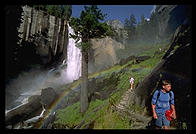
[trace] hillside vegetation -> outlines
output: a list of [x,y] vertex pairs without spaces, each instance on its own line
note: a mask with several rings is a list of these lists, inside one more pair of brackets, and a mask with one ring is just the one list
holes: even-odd
[[[128,114],[121,115],[116,112],[113,106],[120,102],[124,93],[130,88],[129,81],[130,76],[134,77],[135,81],[135,87],[142,81],[144,77],[148,75],[155,65],[160,61],[161,57],[165,54],[165,50],[167,50],[168,46],[165,42],[165,44],[159,44],[149,45],[143,53],[137,55],[139,56],[143,55],[152,57],[144,61],[138,62],[134,59],[129,61],[123,65],[118,64],[108,69],[98,72],[89,75],[89,79],[96,79],[96,83],[94,88],[98,87],[93,93],[89,94],[89,98],[91,95],[91,101],[88,110],[85,114],[81,115],[80,110],[80,106],[79,101],[73,104],[62,109],[57,110],[55,117],[55,121],[53,123],[53,128],[81,128],[104,129],[134,129],[138,121],[131,121],[131,120]],[[145,115],[146,110],[136,105],[130,104],[129,109],[133,110],[136,113],[143,115]],[[109,96],[106,95],[106,92],[109,92]],[[94,89],[89,88],[93,91]]]

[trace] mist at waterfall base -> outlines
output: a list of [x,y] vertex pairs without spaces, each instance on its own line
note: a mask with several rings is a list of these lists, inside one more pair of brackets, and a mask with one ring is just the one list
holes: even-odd
[[[42,70],[40,67],[34,68],[26,72],[19,74],[17,78],[13,80],[10,81],[6,86],[6,96],[5,100],[6,104],[5,105],[6,113],[18,107],[27,103],[28,103],[28,98],[33,95],[41,95],[41,90],[45,88],[51,87],[55,89],[56,89],[66,84],[73,82],[73,81],[78,79],[81,75],[81,54],[80,49],[75,46],[75,42],[73,38],[69,38],[69,42],[67,50],[67,62],[63,61],[63,63],[59,66],[55,68],[52,68],[48,70]],[[73,29],[69,26],[69,33],[74,33]]]

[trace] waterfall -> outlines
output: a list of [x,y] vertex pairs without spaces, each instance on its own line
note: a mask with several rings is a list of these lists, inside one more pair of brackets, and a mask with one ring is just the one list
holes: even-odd
[[[82,57],[80,49],[76,47],[76,44],[74,39],[73,38],[69,38],[69,41],[67,49],[67,63],[66,74],[66,78],[68,82],[72,82],[73,80],[77,80],[81,75],[81,57]],[[68,25],[69,31],[69,33],[74,34],[74,30]]]
[[[72,82],[78,79],[81,75],[81,54],[80,49],[75,46],[76,44],[74,39],[73,38],[69,38],[69,40],[67,50],[67,61],[66,59],[67,68],[65,69],[60,67],[58,68],[53,68],[49,70],[45,70],[43,71],[39,69],[33,69],[27,72],[20,74],[18,78],[8,85],[6,89],[6,105],[5,114],[15,109],[16,109],[25,104],[28,103],[28,98],[33,95],[41,95],[41,89],[43,89],[49,87],[55,88],[62,85]],[[70,33],[74,34],[74,31],[68,24],[69,32]],[[60,72],[60,76],[54,74],[58,73],[56,72]],[[62,67],[65,63],[65,59],[62,64]]]

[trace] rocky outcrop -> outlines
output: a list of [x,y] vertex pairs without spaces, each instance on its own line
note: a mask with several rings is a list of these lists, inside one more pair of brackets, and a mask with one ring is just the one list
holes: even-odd
[[123,29],[123,26],[121,22],[120,21],[116,19],[117,20],[112,20],[106,21],[107,24],[113,26],[111,27],[117,30],[122,29]]
[[42,106],[40,102],[40,96],[36,95],[38,96],[34,96],[30,98],[28,103],[23,105],[18,108],[7,113],[6,117],[5,118],[5,122],[6,126],[9,125],[14,125],[18,123],[33,117],[39,114],[39,111],[41,114],[41,110]]
[[116,52],[121,49],[124,49],[124,45],[119,42],[116,41],[109,37],[105,37],[107,38],[97,39],[91,39],[92,45],[89,56],[89,70],[90,74],[92,72],[99,71],[103,69],[105,69],[112,66],[118,62],[120,60],[117,57]]
[[116,40],[117,40],[117,41],[122,43],[123,45],[125,43],[128,38],[128,33],[127,32],[124,28],[124,27],[120,21],[116,19],[117,20],[110,20],[105,22],[112,27],[115,31],[117,34],[112,38]]

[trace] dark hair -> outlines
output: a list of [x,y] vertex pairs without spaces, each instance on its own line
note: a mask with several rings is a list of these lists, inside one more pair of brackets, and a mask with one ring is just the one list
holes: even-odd
[[165,85],[171,85],[171,82],[168,80],[162,80],[162,84]]

